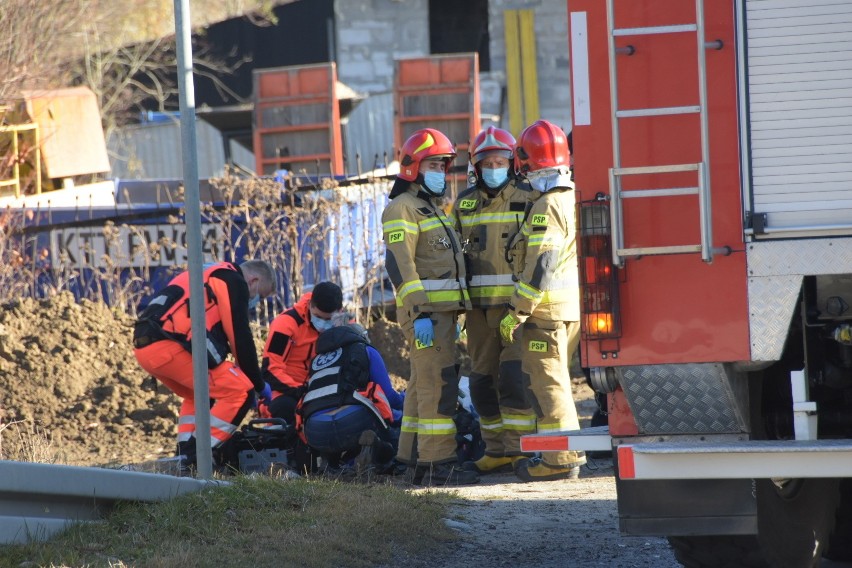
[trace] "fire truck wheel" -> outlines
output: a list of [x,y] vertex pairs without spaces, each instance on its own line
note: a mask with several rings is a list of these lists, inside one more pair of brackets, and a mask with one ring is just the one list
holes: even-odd
[[756,480],[758,516],[758,541],[766,559],[771,566],[809,567],[818,565],[835,525],[835,515],[840,499],[838,479],[792,479],[779,482],[767,479]]
[[841,496],[840,505],[837,511],[835,528],[829,540],[828,549],[825,554],[825,557],[836,561],[842,561],[847,562],[852,561],[852,479],[844,479],[841,483]]
[[675,558],[684,566],[690,568],[768,568],[769,566],[760,554],[756,536],[750,535],[728,535],[718,536],[668,537],[669,542],[673,550]]
[[601,367],[596,367],[589,370],[588,381],[592,389],[597,393],[606,394],[614,392],[620,383],[618,377],[619,371],[615,368],[609,367],[605,368]]
[[759,535],[736,535],[681,537],[668,537],[676,559],[687,568],[804,568],[818,565],[834,525],[834,514],[838,501],[838,479],[798,479],[776,484],[769,480],[757,480],[757,491]]

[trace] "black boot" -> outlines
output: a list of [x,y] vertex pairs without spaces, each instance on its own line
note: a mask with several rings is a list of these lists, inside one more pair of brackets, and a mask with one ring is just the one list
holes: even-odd
[[178,446],[177,455],[180,459],[180,466],[179,475],[184,476],[194,476],[194,474],[197,469],[197,454],[196,441],[195,437],[191,437],[185,441],[178,442]]
[[441,465],[423,466],[418,464],[414,477],[415,483],[420,485],[429,486],[464,485],[474,484],[480,481],[479,475],[474,471],[466,471],[452,464],[439,464]]

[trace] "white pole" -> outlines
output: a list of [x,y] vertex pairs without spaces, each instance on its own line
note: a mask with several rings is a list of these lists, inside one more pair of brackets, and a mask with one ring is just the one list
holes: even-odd
[[212,457],[210,432],[209,394],[206,337],[205,308],[204,304],[199,182],[198,178],[194,88],[192,70],[192,55],[189,0],[174,0],[181,134],[185,198],[185,218],[187,233],[188,261],[190,288],[190,300],[189,304],[191,319],[195,410],[198,477],[208,479],[212,477]]

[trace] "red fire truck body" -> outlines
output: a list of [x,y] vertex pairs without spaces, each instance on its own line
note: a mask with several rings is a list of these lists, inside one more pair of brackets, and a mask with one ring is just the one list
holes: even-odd
[[852,4],[843,0],[572,0],[568,2],[572,77],[574,165],[578,202],[582,321],[581,355],[596,390],[609,394],[609,428],[525,437],[521,444],[526,451],[614,449],[621,530],[628,534],[669,536],[679,560],[691,566],[812,566],[825,552],[849,559],[852,523],[852,241]]

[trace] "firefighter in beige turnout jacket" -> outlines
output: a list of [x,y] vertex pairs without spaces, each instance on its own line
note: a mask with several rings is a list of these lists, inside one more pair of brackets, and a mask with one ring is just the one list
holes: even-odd
[[436,202],[444,194],[446,169],[456,155],[452,144],[446,136],[434,129],[422,129],[413,134],[402,147],[399,174],[390,195],[391,201],[382,214],[384,240],[386,247],[386,269],[396,291],[397,319],[409,342],[411,357],[411,375],[404,404],[400,439],[397,458],[410,466],[414,483],[427,484],[469,484],[480,480],[475,472],[463,471],[457,465],[454,415],[458,404],[458,380],[455,345],[458,314],[470,307],[461,246],[452,222]]
[[508,175],[512,162],[515,139],[509,132],[492,126],[479,133],[470,146],[471,164],[475,173],[476,184],[458,196],[453,211],[457,228],[461,236],[467,262],[469,290],[473,307],[466,315],[467,344],[471,359],[470,387],[473,404],[479,414],[482,437],[485,443],[485,455],[475,462],[469,462],[462,467],[482,474],[510,470],[514,462],[520,459],[520,435],[535,432],[535,416],[527,400],[522,379],[520,344],[502,341],[499,330],[499,322],[506,313],[506,306],[515,290],[512,269],[506,257],[507,238],[519,231],[529,193],[517,187],[515,180]]
[[[575,200],[570,171],[570,153],[565,133],[559,127],[540,119],[522,132],[515,148],[516,172],[525,176],[531,187],[530,200],[520,231],[508,244],[517,281],[507,314],[500,324],[504,339],[512,341],[518,326],[524,376],[528,377],[530,401],[538,418],[537,429],[540,433],[580,429],[571,389],[569,362],[579,342],[579,292],[575,235]],[[542,458],[522,459],[515,466],[515,472],[524,482],[578,477],[580,467],[586,460],[584,452],[545,452]]]

